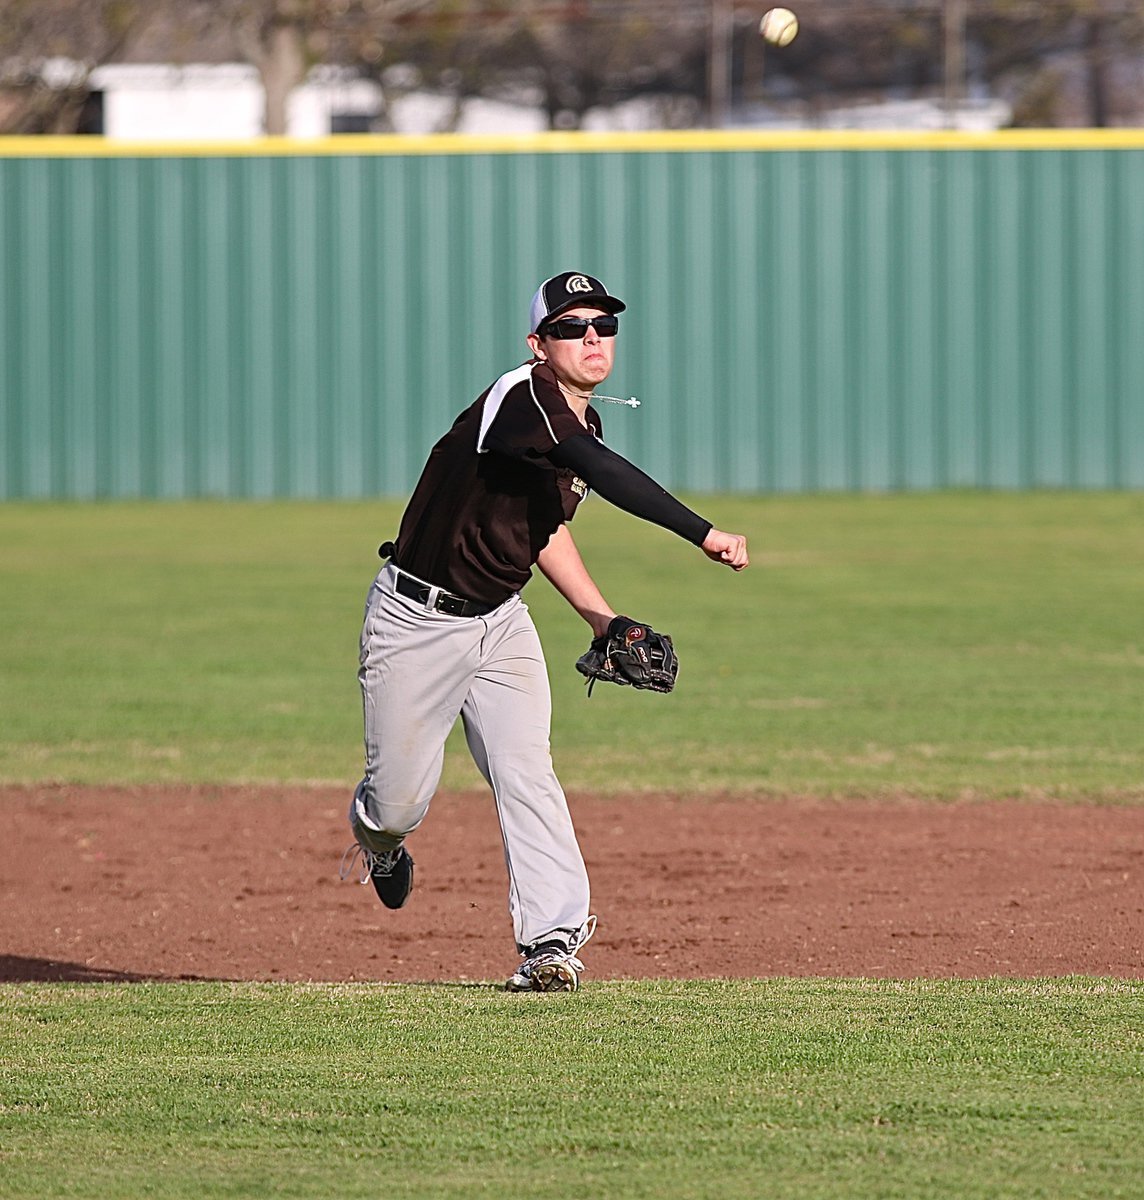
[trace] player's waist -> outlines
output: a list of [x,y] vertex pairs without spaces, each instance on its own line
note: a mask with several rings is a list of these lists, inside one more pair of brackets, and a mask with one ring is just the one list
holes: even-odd
[[428,583],[408,573],[391,563],[395,576],[394,587],[397,592],[432,611],[436,611],[459,617],[473,617],[487,615],[500,605],[469,599]]

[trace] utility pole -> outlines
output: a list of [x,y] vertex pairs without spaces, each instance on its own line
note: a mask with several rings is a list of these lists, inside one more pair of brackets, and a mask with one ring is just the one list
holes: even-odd
[[966,39],[967,0],[943,0],[944,82],[944,102],[947,128],[953,128],[956,124],[956,114],[966,96],[966,70],[967,66]]
[[1109,123],[1109,62],[1104,7],[1098,4],[1087,17],[1084,41],[1087,81],[1086,91],[1089,103],[1089,124],[1093,127],[1106,127]]
[[731,58],[734,23],[734,0],[709,0],[708,109],[708,125],[712,128],[724,128],[729,118],[731,96]]

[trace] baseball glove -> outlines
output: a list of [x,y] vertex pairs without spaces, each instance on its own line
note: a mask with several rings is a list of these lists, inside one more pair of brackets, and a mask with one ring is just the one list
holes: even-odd
[[587,678],[589,696],[596,680],[639,689],[667,693],[674,688],[678,672],[678,662],[671,638],[625,616],[617,616],[610,623],[606,632],[592,640],[590,647],[576,662],[576,669]]

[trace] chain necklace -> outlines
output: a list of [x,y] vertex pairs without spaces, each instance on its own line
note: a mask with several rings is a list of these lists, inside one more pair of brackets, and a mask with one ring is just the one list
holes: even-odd
[[639,407],[641,402],[636,397],[623,398],[597,394],[592,392],[577,392],[560,381],[559,387],[568,395],[587,400],[595,400],[627,406],[633,408]]

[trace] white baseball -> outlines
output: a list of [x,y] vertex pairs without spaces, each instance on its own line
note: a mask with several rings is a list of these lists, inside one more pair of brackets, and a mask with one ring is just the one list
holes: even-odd
[[798,20],[793,11],[779,6],[766,12],[760,22],[760,34],[768,43],[781,47],[789,45],[797,35],[799,28]]

